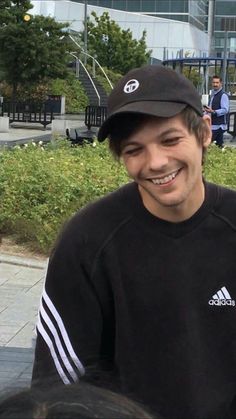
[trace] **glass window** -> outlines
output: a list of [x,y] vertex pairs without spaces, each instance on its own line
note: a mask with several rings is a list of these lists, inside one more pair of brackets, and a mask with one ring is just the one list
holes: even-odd
[[235,37],[231,37],[230,39],[229,37],[229,52],[233,54],[230,55],[235,56],[236,46],[236,39]]
[[217,30],[226,31],[236,31],[236,18],[234,17],[223,17],[221,18],[217,18],[220,20],[221,24],[219,29]]
[[236,4],[235,0],[231,1],[228,1],[222,0],[220,1],[216,1],[215,8],[215,13],[219,15],[235,15],[236,13]]
[[155,12],[156,10],[156,0],[142,0],[141,9],[141,11],[146,12]]
[[97,5],[101,7],[111,8],[111,1],[109,0],[99,0]]
[[136,12],[140,12],[141,10],[141,1],[139,0],[127,0],[127,11]]
[[126,0],[113,0],[113,3],[111,7],[115,9],[122,10],[127,10],[126,5]]
[[[98,5],[98,1],[96,0],[89,0],[88,3],[88,4],[97,6]],[[80,2],[79,0],[78,2]]]
[[166,19],[171,19],[181,21],[187,22],[188,20],[188,15],[168,14],[163,14],[159,15],[159,16]]
[[186,7],[186,1],[184,0],[174,0],[176,1],[171,1],[170,6],[172,12],[187,12]]
[[159,12],[170,12],[170,0],[157,0],[156,5],[156,11]]
[[215,19],[215,28],[214,29],[218,31],[222,30],[221,29],[221,18],[217,17]]

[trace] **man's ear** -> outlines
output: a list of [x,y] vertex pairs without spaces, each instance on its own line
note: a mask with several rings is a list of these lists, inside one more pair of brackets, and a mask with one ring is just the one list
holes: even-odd
[[202,119],[203,119],[206,125],[206,128],[205,137],[203,141],[203,146],[206,148],[210,145],[212,136],[211,125],[211,117],[208,115],[203,115]]

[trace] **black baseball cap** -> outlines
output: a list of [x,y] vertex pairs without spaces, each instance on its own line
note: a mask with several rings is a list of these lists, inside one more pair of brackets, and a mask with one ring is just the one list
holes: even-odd
[[163,117],[171,117],[180,113],[185,107],[189,106],[193,108],[199,116],[203,116],[202,105],[200,96],[191,81],[176,71],[161,65],[147,65],[142,67],[133,69],[120,79],[109,96],[107,110],[107,118],[98,131],[98,140],[102,141],[106,139],[110,133],[112,123],[117,115],[124,113],[137,113]]

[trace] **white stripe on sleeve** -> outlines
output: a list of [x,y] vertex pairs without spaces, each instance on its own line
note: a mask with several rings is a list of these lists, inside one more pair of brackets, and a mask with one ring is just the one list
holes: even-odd
[[46,343],[49,349],[54,362],[56,368],[62,380],[66,385],[70,384],[70,382],[64,372],[58,360],[58,358],[55,352],[52,341],[51,340],[44,328],[41,322],[41,319],[39,318],[37,326],[37,328],[39,332],[42,336]]
[[56,324],[57,324],[62,336],[64,342],[70,356],[73,361],[77,367],[81,375],[84,375],[85,371],[83,366],[82,364],[75,353],[71,343],[69,339],[68,335],[61,317],[60,316],[57,310],[50,299],[46,292],[45,287],[43,291],[42,297],[51,313],[55,320]]
[[78,377],[70,363],[61,344],[61,342],[56,329],[50,319],[41,303],[40,312],[41,314],[43,319],[47,325],[51,332],[54,337],[56,345],[60,354],[62,360],[67,370],[72,378],[75,382],[78,380]]

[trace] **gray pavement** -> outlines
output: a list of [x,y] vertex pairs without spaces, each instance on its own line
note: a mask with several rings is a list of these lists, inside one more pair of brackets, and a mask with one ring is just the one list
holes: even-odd
[[[0,146],[12,147],[12,146],[24,144],[32,141],[37,142],[41,141],[48,142],[53,138],[52,124],[47,125],[45,130],[42,124],[34,123],[17,123],[15,122],[10,124],[9,131],[7,132],[0,132]],[[84,124],[84,115],[62,115],[55,118],[58,119],[66,119],[68,128],[78,128],[83,131],[87,130]],[[66,135],[66,132],[63,134]]]
[[37,320],[37,314],[47,266],[47,259],[40,261],[36,259],[30,259],[2,254],[0,254],[0,293],[1,297],[0,304],[0,395],[30,386],[30,382],[34,352],[35,332],[35,327]]
[[[22,388],[29,387],[30,383],[34,353],[35,333],[35,327],[37,320],[37,314],[44,280],[46,271],[47,261],[40,262],[35,259],[28,259],[1,254],[0,248],[0,360],[0,396],[2,396]],[[19,124],[13,123],[10,127],[9,131],[5,133],[0,133],[0,146],[10,147],[27,143],[33,141],[49,141],[53,138],[53,134],[51,125],[47,126],[46,131],[41,124]],[[72,116],[64,115],[59,119],[67,119],[67,126],[70,128],[78,128],[83,132],[87,130],[84,124],[84,116]]]

